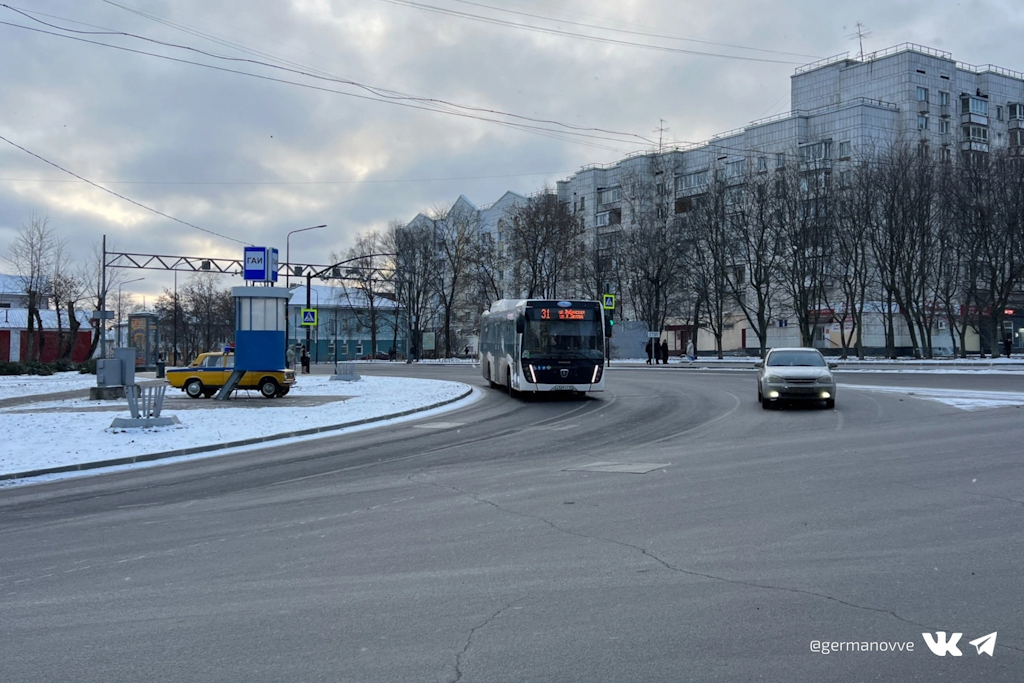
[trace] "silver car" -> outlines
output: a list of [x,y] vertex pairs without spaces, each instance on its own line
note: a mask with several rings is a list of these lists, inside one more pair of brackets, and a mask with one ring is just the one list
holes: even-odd
[[822,402],[826,408],[835,408],[836,384],[832,371],[837,365],[826,361],[822,354],[816,348],[773,348],[767,354],[764,360],[757,363],[758,373],[758,400],[764,409],[771,409],[783,401],[811,401]]

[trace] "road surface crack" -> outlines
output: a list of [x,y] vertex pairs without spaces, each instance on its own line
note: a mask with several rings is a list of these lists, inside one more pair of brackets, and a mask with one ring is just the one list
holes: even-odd
[[[562,533],[590,540],[597,540],[637,551],[668,570],[689,576],[740,586],[772,591],[777,591],[823,599],[850,608],[872,612],[890,616],[904,623],[930,631],[937,631],[941,628],[916,622],[888,609],[858,604],[823,593],[797,588],[760,583],[738,579],[734,579],[675,566],[640,546],[613,539],[586,534],[562,527],[541,516],[529,514],[506,508],[473,492],[449,485],[431,484],[438,487],[452,489],[477,501],[491,506],[501,511],[515,516],[537,520]],[[999,643],[998,647],[1002,647],[1019,652],[1024,652],[1024,648]]]
[[514,604],[522,598],[517,598],[502,607],[484,621],[470,630],[468,634],[464,645],[461,650],[456,654],[455,665],[455,676],[451,679],[451,683],[457,683],[461,680],[463,673],[461,669],[463,657],[466,655],[471,645],[476,632],[486,627]]

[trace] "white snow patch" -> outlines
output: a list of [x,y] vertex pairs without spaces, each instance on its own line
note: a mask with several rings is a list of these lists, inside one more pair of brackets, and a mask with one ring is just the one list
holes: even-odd
[[[166,402],[162,416],[177,415],[182,425],[149,429],[115,430],[108,428],[115,417],[130,417],[126,401],[100,402],[79,399],[34,403],[30,405],[0,409],[5,433],[3,447],[0,451],[0,473],[15,473],[217,444],[385,416],[457,398],[470,390],[470,386],[459,382],[393,377],[365,377],[355,382],[331,381],[328,376],[303,376],[287,397],[282,399],[253,398],[250,407],[230,406],[174,410]],[[349,398],[312,406],[293,406],[292,397],[328,396]],[[403,419],[417,419],[451,410],[478,399],[481,392],[474,392],[473,396],[435,411],[416,413]],[[120,405],[119,411],[88,411],[103,403]],[[64,385],[51,384],[49,392],[67,391]],[[267,444],[263,443],[237,448],[232,451],[260,448]],[[320,434],[288,440],[325,437]],[[377,422],[362,428],[376,427],[383,423]],[[229,451],[219,450],[209,455],[219,455]],[[332,431],[326,435],[336,435],[344,432]]]
[[904,395],[919,399],[937,401],[964,410],[974,410],[1018,406],[1024,406],[1024,392],[982,391],[951,389],[912,387],[900,387],[865,385],[839,384],[842,389],[859,390]]

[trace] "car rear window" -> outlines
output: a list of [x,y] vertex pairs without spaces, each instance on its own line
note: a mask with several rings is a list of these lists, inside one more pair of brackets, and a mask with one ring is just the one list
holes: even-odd
[[817,367],[823,367],[827,365],[820,353],[808,351],[778,351],[770,354],[768,358],[767,365],[771,367],[787,366],[792,367],[800,366]]

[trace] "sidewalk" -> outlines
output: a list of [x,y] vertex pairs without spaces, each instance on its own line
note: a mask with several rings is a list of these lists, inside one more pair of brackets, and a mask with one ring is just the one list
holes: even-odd
[[[329,376],[304,375],[286,398],[266,400],[256,393],[240,392],[228,402],[188,398],[178,390],[169,388],[161,416],[176,415],[183,424],[149,429],[109,429],[113,418],[130,416],[126,401],[89,401],[87,388],[79,388],[78,376],[68,374],[66,384],[77,388],[46,394],[11,396],[11,384],[25,381],[0,378],[0,418],[4,426],[5,447],[0,453],[0,486],[30,477],[133,464],[208,453],[247,450],[272,441],[299,440],[331,432],[367,428],[380,424],[455,409],[478,399],[479,392],[460,382],[386,377],[365,377],[356,382],[331,381]],[[60,389],[60,379],[42,378],[50,389]]]

